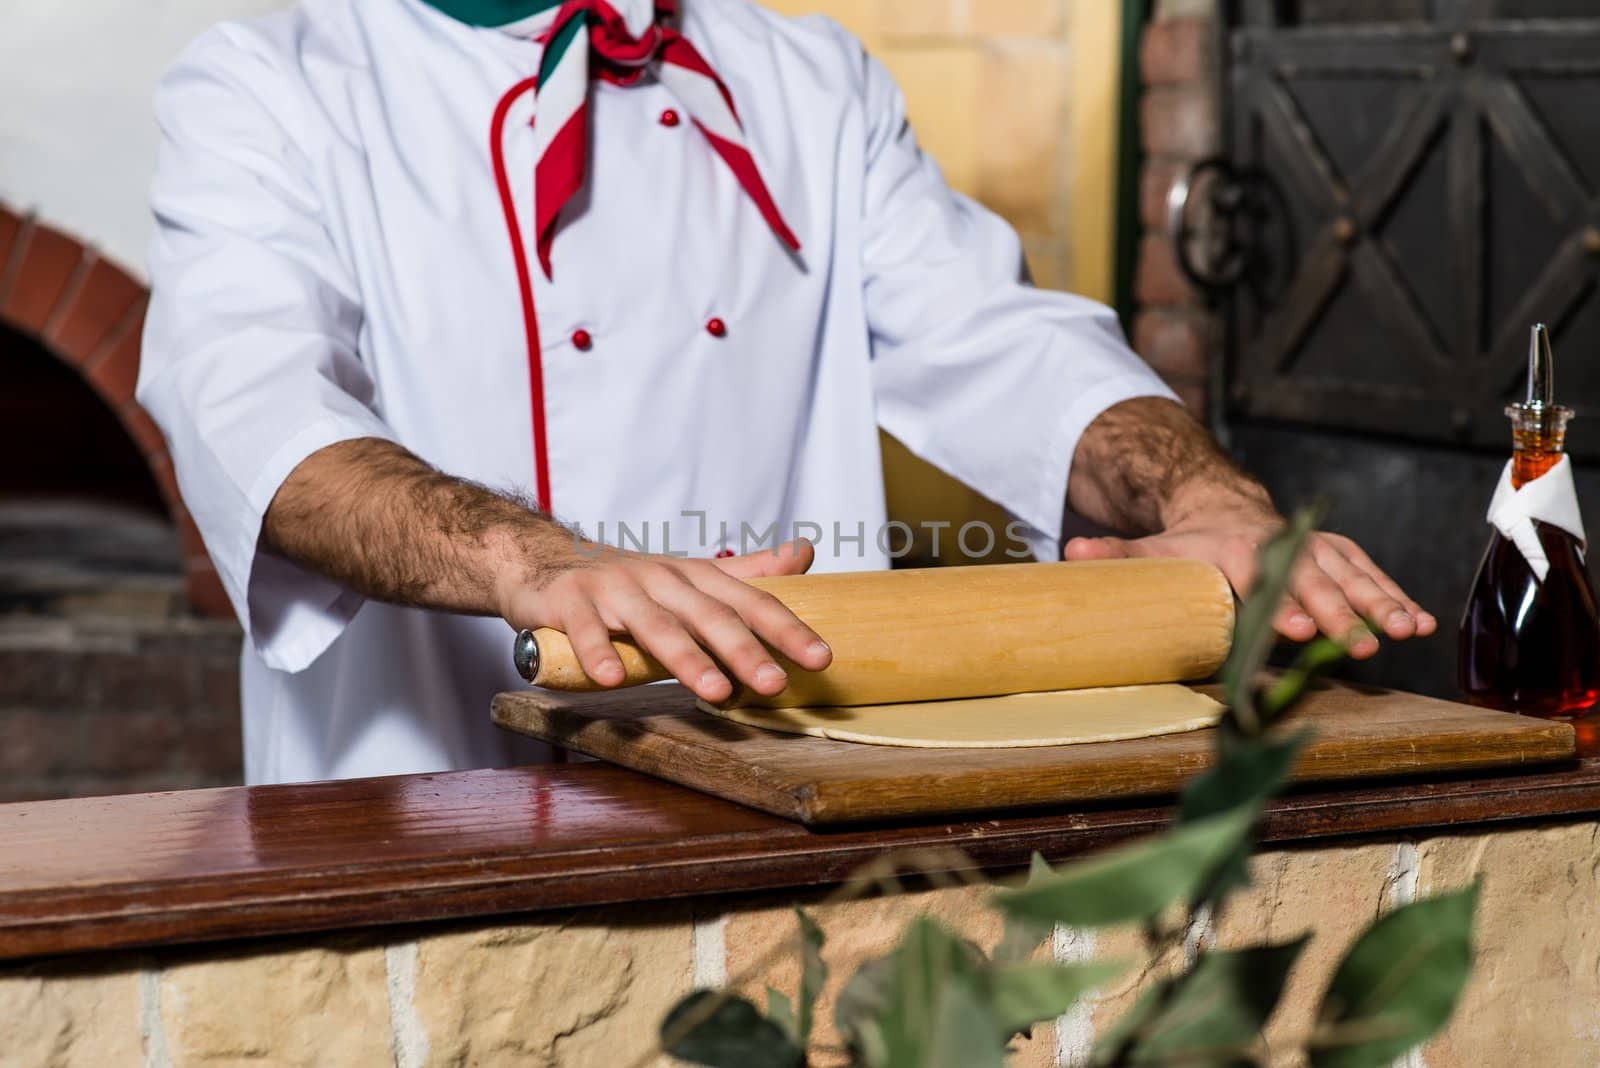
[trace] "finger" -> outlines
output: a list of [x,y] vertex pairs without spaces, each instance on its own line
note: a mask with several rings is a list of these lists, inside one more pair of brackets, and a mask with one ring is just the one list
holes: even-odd
[[620,685],[625,679],[625,669],[612,644],[610,631],[591,602],[579,601],[569,608],[563,625],[566,636],[586,675],[596,683],[608,687]]
[[1340,587],[1325,571],[1312,560],[1303,559],[1296,569],[1290,585],[1290,592],[1305,609],[1323,633],[1345,645],[1350,655],[1357,659],[1365,659],[1377,653],[1378,643],[1351,606]]
[[[1246,597],[1259,576],[1259,558],[1254,544],[1241,539],[1235,544],[1226,545],[1215,562],[1239,598]],[[1287,593],[1282,599],[1273,616],[1273,628],[1284,637],[1297,642],[1309,641],[1317,635],[1317,624],[1297,599]]]
[[699,643],[742,682],[760,694],[770,696],[782,691],[788,680],[787,675],[733,607],[701,591],[672,568],[655,568],[642,580],[645,590],[657,603],[670,612],[699,639]]
[[1071,561],[1123,558],[1138,555],[1134,541],[1115,537],[1075,537],[1067,542],[1063,551],[1063,559]]
[[771,549],[743,555],[715,559],[710,562],[722,571],[736,578],[747,580],[752,578],[799,574],[808,571],[816,558],[813,544],[805,539],[799,539]]
[[610,608],[614,628],[626,631],[636,642],[701,699],[714,703],[726,700],[733,692],[733,685],[676,616],[648,595],[640,585],[630,581],[613,585],[603,594],[602,615]]
[[1280,634],[1292,641],[1303,642],[1309,641],[1318,634],[1316,622],[1306,611],[1299,601],[1291,596],[1285,596],[1274,616],[1274,629]]
[[1331,535],[1339,551],[1365,572],[1384,590],[1403,605],[1416,622],[1416,635],[1424,637],[1435,632],[1438,626],[1436,617],[1408,595],[1398,583],[1391,577],[1353,540],[1339,535]]
[[1355,565],[1332,544],[1324,540],[1313,548],[1314,559],[1339,586],[1347,601],[1363,618],[1374,622],[1390,637],[1398,640],[1408,638],[1416,633],[1417,623],[1401,602],[1387,592],[1364,570]]
[[775,596],[729,576],[715,567],[686,567],[679,572],[700,591],[732,607],[757,638],[805,669],[816,671],[824,670],[831,662],[832,653],[825,641]]

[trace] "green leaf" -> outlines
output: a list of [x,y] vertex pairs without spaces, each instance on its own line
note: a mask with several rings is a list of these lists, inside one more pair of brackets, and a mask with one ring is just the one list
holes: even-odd
[[[1287,669],[1261,694],[1258,706],[1263,720],[1270,722],[1292,707],[1317,679],[1346,658],[1348,652],[1342,644],[1328,637],[1319,637],[1302,648],[1291,666]],[[1371,628],[1375,634],[1382,634],[1382,627]]]
[[1471,971],[1473,920],[1480,884],[1403,906],[1378,919],[1354,944],[1337,968],[1322,1001],[1309,1055],[1313,1068],[1358,1068],[1386,1065],[1437,1032],[1449,1018]]
[[[1190,781],[1180,795],[1178,821],[1180,825],[1191,824],[1241,806],[1258,807],[1282,788],[1297,756],[1314,734],[1307,727],[1281,741],[1247,738],[1238,738],[1217,747],[1218,757],[1213,767]],[[1254,844],[1247,838],[1236,846],[1234,852],[1216,867],[1214,877],[1202,885],[1192,900],[1197,901],[1213,900],[1228,891],[1249,884],[1248,861]]]
[[1067,965],[1042,963],[1022,964],[996,968],[988,977],[995,1019],[1006,1039],[1035,1025],[1055,1018],[1066,1012],[1086,993],[1116,977],[1128,968],[1125,961],[1091,961]]
[[[674,1057],[710,1068],[803,1068],[804,1053],[777,1023],[762,1016],[753,1004],[742,998],[708,990],[699,990],[680,1000],[663,1020],[660,1033],[663,1048]],[[708,1010],[714,1001],[715,1005],[709,1017],[693,1026],[683,1035],[673,1038],[686,1019]]]
[[1257,1037],[1278,1004],[1288,973],[1310,936],[1304,936],[1286,944],[1257,946],[1231,951],[1214,951],[1203,954],[1146,1038],[1139,1043],[1137,1059],[1157,1059],[1191,1051],[1226,1051],[1227,1058],[1234,1059]]
[[861,966],[845,983],[835,1004],[834,1015],[835,1027],[850,1048],[860,1053],[862,1062],[871,1065],[883,1064],[887,1058],[884,1037],[878,1019],[888,1004],[890,987],[894,977],[894,961],[892,955],[870,960]]
[[891,1033],[891,1046],[896,1038],[918,1045],[934,1032],[942,990],[952,977],[971,977],[979,963],[967,946],[936,923],[923,916],[911,923],[893,955],[893,979],[888,989],[889,999],[884,1019]]
[[[999,963],[1005,963],[1024,960],[1033,954],[1044,940],[1053,934],[1054,922],[1030,917],[1007,915],[1004,920],[1002,938],[993,951],[993,959]],[[1029,876],[1024,886],[1035,887],[1043,880],[1053,875],[1053,871],[1037,851],[1031,856]]]
[[[933,1035],[941,1016],[940,1001],[948,984],[957,980],[982,984],[982,976],[990,966],[980,947],[957,938],[924,916],[911,923],[890,955],[866,963],[847,981],[835,1005],[835,1025],[856,1057],[852,1063],[877,1068],[906,1064],[921,1067],[933,1056]],[[1000,1048],[1003,1044],[990,1012],[985,1012],[984,1034]]]
[[1234,640],[1230,654],[1222,669],[1221,678],[1232,718],[1244,735],[1258,735],[1265,725],[1256,715],[1255,681],[1264,666],[1276,640],[1272,620],[1287,590],[1293,567],[1306,540],[1321,518],[1322,507],[1296,509],[1286,525],[1261,551],[1256,582],[1249,596],[1243,601],[1236,616]]
[[937,1000],[935,1029],[926,1052],[915,1059],[891,1061],[892,1068],[1004,1068],[1005,1040],[995,1035],[991,1013],[982,1000],[971,977],[956,975],[944,984]]
[[787,995],[769,984],[766,986],[767,1002],[767,1016],[775,1023],[793,1040],[799,1045],[804,1045],[804,1039],[800,1036],[795,1011],[791,1000]]
[[1243,805],[1258,806],[1282,788],[1298,754],[1311,739],[1313,732],[1307,727],[1280,741],[1241,739],[1223,747],[1214,766],[1188,783],[1180,795],[1178,823],[1191,824],[1231,810]]
[[802,969],[795,1034],[802,1047],[809,1041],[813,1027],[815,1005],[828,976],[828,969],[821,956],[821,949],[825,941],[823,930],[798,906],[795,910],[799,925],[802,950]]
[[1158,838],[1060,868],[1054,874],[1022,888],[999,891],[994,902],[1007,915],[1078,926],[1105,926],[1151,918],[1175,901],[1190,899],[1247,840],[1258,810],[1253,806],[1242,806],[1212,817],[1172,829]]
[[1218,1067],[1251,1061],[1249,1050],[1276,1007],[1290,969],[1308,939],[1308,935],[1289,943],[1205,953],[1192,970],[1161,982],[1146,992],[1095,1048],[1094,1064],[1115,1063],[1121,1055],[1130,1064],[1178,1063]]

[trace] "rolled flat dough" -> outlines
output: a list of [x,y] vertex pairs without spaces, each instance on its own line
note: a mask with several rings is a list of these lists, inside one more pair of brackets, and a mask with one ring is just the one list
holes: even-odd
[[1214,725],[1223,709],[1214,699],[1177,683],[1026,693],[991,697],[849,707],[788,708],[738,707],[723,709],[698,701],[701,710],[732,721],[774,730],[867,744],[925,748],[997,748],[1054,746],[1138,738],[1190,731]]

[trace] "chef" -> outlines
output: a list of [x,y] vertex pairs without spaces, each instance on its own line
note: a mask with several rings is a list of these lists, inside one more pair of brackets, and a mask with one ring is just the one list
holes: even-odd
[[[282,14],[214,27],[166,75],[155,99],[162,140],[153,192],[152,292],[137,396],[167,433],[181,488],[248,636],[242,660],[246,779],[254,784],[498,765],[537,759],[542,751],[489,725],[490,695],[517,686],[506,627],[560,627],[598,683],[622,676],[608,636],[627,632],[703,698],[722,700],[736,680],[769,694],[787,681],[769,646],[810,670],[829,663],[828,646],[777,602],[740,580],[763,574],[886,567],[889,553],[877,427],[1002,505],[1016,520],[1001,536],[1054,558],[1066,507],[1129,537],[1070,541],[1066,557],[1191,556],[1217,563],[1241,593],[1250,587],[1255,550],[1281,522],[1263,488],[1234,467],[1126,344],[1110,311],[1084,299],[1027,285],[1017,235],[995,215],[952,191],[914,139],[897,86],[856,40],[826,18],[788,19],[741,0],[307,0]],[[1436,624],[1348,539],[1317,536],[1277,622],[1289,638],[1338,635],[1361,657],[1377,649],[1360,616],[1397,639],[1430,633]]]

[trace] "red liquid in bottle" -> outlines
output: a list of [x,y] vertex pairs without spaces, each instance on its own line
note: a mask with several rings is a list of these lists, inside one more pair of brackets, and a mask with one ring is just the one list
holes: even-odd
[[[1563,530],[1535,521],[1535,528],[1550,564],[1545,580],[1539,581],[1516,545],[1496,531],[1491,537],[1466,606],[1460,633],[1459,684],[1468,701],[1479,705],[1543,717],[1579,716],[1600,698],[1600,621],[1580,542]],[[1512,482],[1516,488],[1548,471],[1561,457],[1560,430],[1554,436],[1533,434],[1518,427]]]

